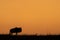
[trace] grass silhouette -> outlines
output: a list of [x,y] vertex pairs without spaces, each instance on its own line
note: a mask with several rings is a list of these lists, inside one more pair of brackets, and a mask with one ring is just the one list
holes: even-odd
[[7,34],[3,35],[5,34],[0,34],[0,40],[60,40],[60,35],[37,35],[39,36],[35,35],[11,35]]

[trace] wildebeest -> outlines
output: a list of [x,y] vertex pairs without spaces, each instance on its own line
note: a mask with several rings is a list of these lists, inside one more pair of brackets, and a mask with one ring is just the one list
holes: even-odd
[[16,33],[17,36],[17,32],[18,33],[22,32],[22,28],[21,27],[19,28],[16,27],[11,29],[10,30],[9,34],[12,35],[14,34],[12,33]]

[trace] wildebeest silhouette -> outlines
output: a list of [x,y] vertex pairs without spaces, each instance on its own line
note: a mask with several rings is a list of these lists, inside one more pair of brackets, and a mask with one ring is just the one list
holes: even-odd
[[14,34],[12,33],[16,33],[16,35],[21,32],[22,32],[22,28],[21,27],[19,28],[16,27],[11,29],[10,30],[9,34],[12,35]]

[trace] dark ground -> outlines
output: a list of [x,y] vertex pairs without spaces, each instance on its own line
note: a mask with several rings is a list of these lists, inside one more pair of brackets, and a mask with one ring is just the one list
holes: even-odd
[[38,35],[40,36],[34,35],[2,35],[1,33],[0,38],[0,40],[60,40],[60,35]]

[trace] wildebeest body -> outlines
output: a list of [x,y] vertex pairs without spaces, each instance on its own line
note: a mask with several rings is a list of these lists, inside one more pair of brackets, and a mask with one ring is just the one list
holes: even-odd
[[17,36],[17,32],[18,33],[22,31],[22,28],[16,28],[18,27],[10,29],[10,34],[15,33],[16,33]]

